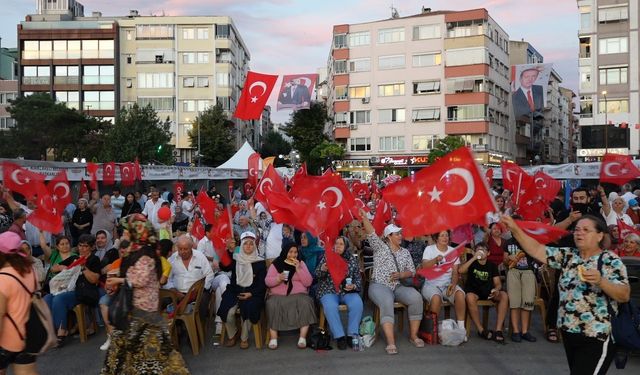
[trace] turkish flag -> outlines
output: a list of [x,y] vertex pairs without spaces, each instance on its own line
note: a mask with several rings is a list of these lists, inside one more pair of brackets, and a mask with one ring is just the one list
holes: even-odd
[[640,230],[638,230],[634,227],[630,226],[623,221],[618,219],[617,222],[618,228],[620,235],[620,239],[623,240],[628,235],[634,233],[638,235],[640,235]]
[[336,292],[340,292],[340,287],[348,272],[348,263],[343,257],[335,252],[333,248],[337,237],[332,236],[328,234],[324,234],[320,237],[324,243],[325,255],[326,262],[328,270],[333,282]]
[[114,185],[115,181],[115,163],[113,162],[109,162],[102,165],[103,169],[103,183],[105,186],[109,186]]
[[38,197],[38,203],[37,208],[26,218],[30,223],[43,231],[49,232],[53,234],[56,234],[61,232],[63,228],[63,223],[61,213],[57,209],[51,195],[45,194],[40,194]]
[[376,195],[379,199],[381,192],[381,191],[378,185],[373,177],[372,177],[370,181],[370,190],[372,194],[376,194]]
[[353,193],[355,197],[363,197],[367,199],[369,199],[369,197],[371,193],[369,186],[365,183],[363,183],[359,181],[355,181],[351,186],[351,190]]
[[298,214],[307,208],[293,201],[289,195],[286,192],[272,191],[266,196],[267,205],[270,213],[276,223],[280,223],[293,225],[297,225],[298,218]]
[[286,188],[282,180],[276,171],[273,165],[269,165],[263,175],[258,185],[254,196],[255,200],[263,203],[267,203],[267,195],[274,191],[282,192],[286,192]]
[[244,120],[251,120],[260,118],[267,101],[279,76],[257,73],[249,70],[234,116],[235,117]]
[[548,205],[542,198],[539,194],[537,189],[532,185],[530,189],[525,192],[521,199],[520,205],[515,209],[515,213],[521,216],[524,220],[535,221],[544,218],[544,212],[548,209]]
[[54,205],[57,211],[61,213],[65,210],[66,206],[72,202],[70,191],[71,191],[68,179],[67,178],[67,174],[65,170],[61,170],[47,185],[48,190],[49,194],[54,201]]
[[248,161],[248,175],[247,182],[251,187],[254,191],[258,183],[258,176],[260,169],[260,154],[256,152],[249,156]]
[[530,237],[542,244],[546,244],[554,242],[565,236],[569,234],[569,232],[561,228],[535,221],[525,221],[515,220],[516,224]]
[[630,155],[608,154],[610,153],[604,155],[601,166],[600,175],[600,182],[602,183],[606,182],[618,185],[623,185],[628,182],[639,177],[640,177],[640,171],[633,163]]
[[121,180],[122,186],[131,186],[135,185],[136,177],[137,171],[136,173],[136,168],[135,164],[131,162],[120,164],[120,170]]
[[80,182],[79,193],[78,199],[82,198],[85,193],[89,193],[86,183],[83,178],[82,178]]
[[372,222],[372,226],[373,226],[377,235],[381,236],[386,225],[388,221],[392,218],[391,206],[382,199],[379,199],[377,203],[375,211],[375,215]]
[[466,242],[463,242],[455,248],[446,253],[443,260],[443,263],[427,268],[421,268],[416,272],[421,275],[426,278],[424,279],[431,280],[437,278],[447,273],[453,266],[455,262],[465,251]]
[[370,212],[370,210],[368,206],[359,198],[355,198],[356,208],[358,209],[362,209],[366,212]]
[[454,228],[460,225],[468,223],[486,224],[486,213],[497,211],[492,195],[469,149],[464,146],[441,158],[433,164],[420,170],[412,177],[405,178],[385,188],[383,194],[385,200],[397,209],[397,219],[402,222],[404,235],[412,237]]
[[199,215],[194,216],[194,222],[191,230],[191,234],[199,240],[201,240],[205,235],[205,231],[201,219]]
[[473,232],[471,224],[464,224],[457,227],[452,230],[451,235],[451,242],[457,244],[461,243],[472,242],[474,238]]
[[97,178],[96,174],[99,166],[93,163],[89,162],[86,168],[88,173],[90,177],[90,188],[93,190],[97,190],[98,187],[97,182]]
[[485,173],[485,177],[487,181],[487,183],[490,187],[493,184],[494,172],[493,168],[488,168],[486,172]]
[[44,187],[45,176],[31,171],[27,169],[23,168],[16,164],[8,162],[2,162],[3,172],[3,176],[4,186],[10,190],[19,193],[25,197],[25,199],[30,200],[36,195],[46,190]]
[[135,175],[135,179],[139,181],[142,181],[142,169],[139,163],[139,161],[137,157],[136,156],[134,163]]
[[523,197],[526,193],[530,186],[534,185],[534,181],[533,177],[529,175],[520,167],[514,163],[501,162],[503,182],[504,188],[512,192],[511,199],[515,207],[520,206]]
[[207,223],[212,224],[216,222],[215,213],[216,208],[216,204],[202,189],[197,196],[196,201],[199,207],[203,217]]
[[227,250],[226,249],[226,244],[227,240],[233,237],[233,228],[231,224],[231,215],[230,208],[227,207],[226,211],[217,217],[214,225],[215,229],[213,233],[213,242],[214,248],[222,265],[227,266],[231,263],[231,259]]
[[535,187],[537,188],[539,196],[546,202],[552,202],[556,197],[562,186],[561,182],[554,179],[552,177],[541,171],[538,171],[533,175]]
[[298,181],[299,182],[303,180],[308,176],[306,163],[305,161],[298,169],[294,175],[289,181],[289,185],[292,189]]

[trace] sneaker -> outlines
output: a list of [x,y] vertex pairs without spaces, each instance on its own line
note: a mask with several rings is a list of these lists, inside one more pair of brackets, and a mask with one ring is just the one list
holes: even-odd
[[100,346],[100,350],[105,351],[109,349],[111,342],[110,334],[109,336],[108,334],[106,342]]

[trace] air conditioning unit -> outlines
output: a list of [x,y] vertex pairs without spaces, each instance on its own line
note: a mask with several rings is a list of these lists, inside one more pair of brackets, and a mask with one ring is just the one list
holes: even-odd
[[367,104],[370,103],[370,98],[368,97],[364,97],[366,98],[362,98],[362,102],[363,104]]
[[349,126],[351,130],[356,130],[358,129],[358,125],[356,124],[350,124],[350,126]]
[[164,59],[164,56],[162,55],[155,55],[155,63],[161,63],[159,64],[163,63]]

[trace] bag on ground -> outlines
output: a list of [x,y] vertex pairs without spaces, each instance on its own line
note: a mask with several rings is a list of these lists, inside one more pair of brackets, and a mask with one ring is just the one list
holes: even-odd
[[330,346],[331,338],[330,334],[323,329],[318,327],[313,327],[311,333],[307,342],[309,348],[316,350],[330,350],[333,348]]
[[448,346],[457,346],[463,343],[466,337],[466,329],[463,327],[458,329],[456,322],[451,319],[446,319],[439,323],[438,330],[439,340],[441,345]]
[[438,317],[436,313],[430,312],[425,312],[421,321],[418,333],[418,335],[426,344],[433,345],[438,345]]
[[365,316],[362,320],[359,329],[360,332],[362,345],[366,348],[372,347],[376,340],[376,336],[375,323],[371,316]]

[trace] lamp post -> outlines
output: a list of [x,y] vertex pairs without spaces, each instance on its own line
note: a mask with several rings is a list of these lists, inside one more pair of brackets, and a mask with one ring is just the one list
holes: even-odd
[[606,90],[601,92],[602,95],[604,99],[604,106],[605,126],[605,130],[604,134],[605,140],[605,154],[609,153],[608,152],[608,115],[607,96],[607,92]]
[[200,129],[201,125],[202,124],[198,123],[197,140],[197,147],[198,167],[202,166],[201,165],[201,133]]

